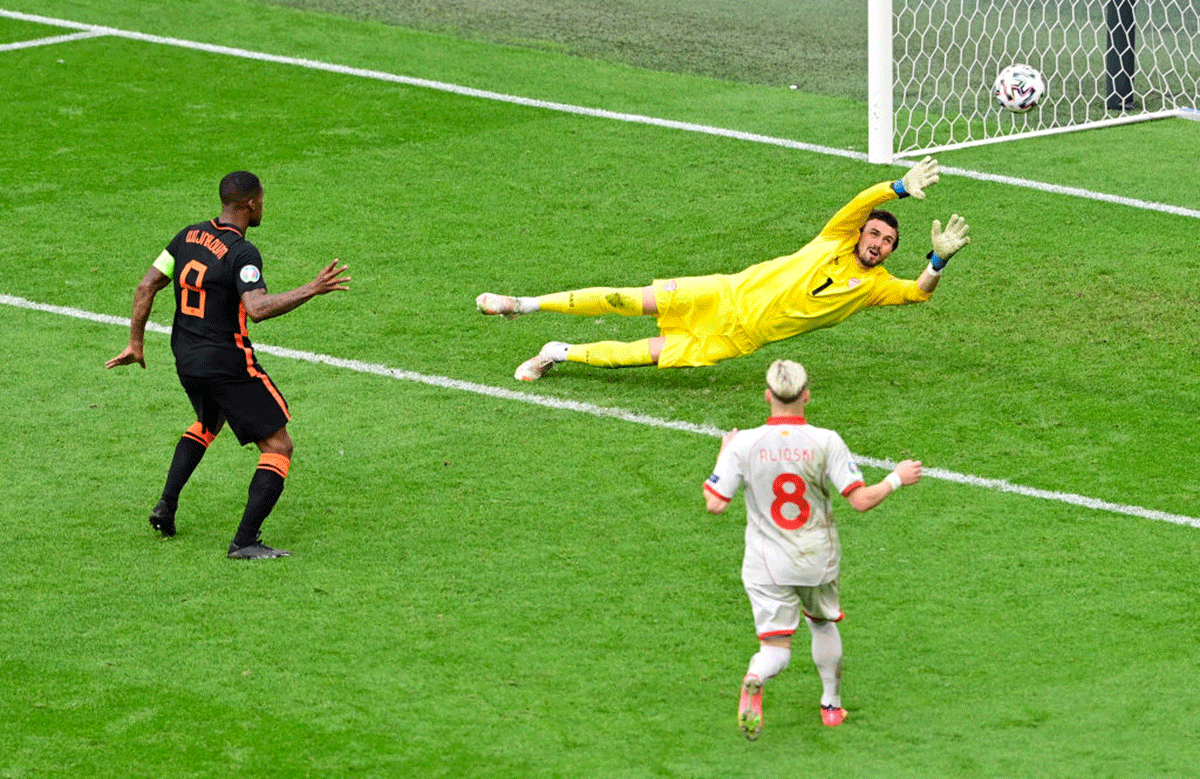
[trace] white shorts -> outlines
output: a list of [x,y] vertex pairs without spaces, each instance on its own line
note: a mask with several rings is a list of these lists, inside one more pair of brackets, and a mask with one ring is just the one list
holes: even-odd
[[778,636],[791,636],[799,628],[801,614],[816,620],[839,622],[844,616],[841,611],[838,590],[838,581],[835,580],[815,587],[802,586],[743,583],[752,607],[757,635],[760,640]]

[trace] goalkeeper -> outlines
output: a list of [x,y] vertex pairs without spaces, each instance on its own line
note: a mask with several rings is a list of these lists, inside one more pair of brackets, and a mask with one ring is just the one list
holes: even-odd
[[881,266],[900,241],[896,216],[877,207],[888,201],[906,197],[925,198],[925,189],[939,180],[937,161],[926,156],[897,181],[883,182],[862,191],[830,219],[817,237],[793,254],[754,265],[738,273],[658,280],[643,288],[591,288],[532,297],[513,297],[484,292],[475,301],[480,312],[512,318],[539,310],[587,316],[610,314],[655,316],[660,335],[632,342],[605,341],[583,344],[551,342],[515,370],[516,380],[538,380],[557,363],[572,362],[607,368],[656,365],[662,368],[705,366],[753,352],[765,344],[837,324],[866,307],[927,302],[936,288],[947,261],[970,240],[968,223],[955,213],[944,227],[937,219],[932,223],[929,265],[915,281],[894,278]]

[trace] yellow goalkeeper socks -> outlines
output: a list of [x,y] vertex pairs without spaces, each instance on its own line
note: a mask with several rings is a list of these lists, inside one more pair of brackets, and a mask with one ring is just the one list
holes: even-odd
[[571,345],[567,351],[567,361],[577,363],[581,363],[597,367],[611,368],[645,366],[654,364],[648,338],[631,343],[608,341],[586,344]]
[[539,296],[538,301],[540,310],[560,313],[591,316],[609,314],[618,314],[628,316],[635,316],[643,314],[642,295],[642,288],[607,288],[597,287]]

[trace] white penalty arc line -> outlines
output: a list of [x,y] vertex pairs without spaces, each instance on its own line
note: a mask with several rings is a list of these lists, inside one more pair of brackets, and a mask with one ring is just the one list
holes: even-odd
[[[473,88],[460,85],[329,63],[321,61],[277,55],[238,48],[143,33],[0,9],[0,16],[48,25],[82,30],[97,36],[110,36],[260,61],[287,65],[422,88],[528,107],[629,123],[642,124],[770,145],[867,162],[867,154],[788,139],[692,123],[541,100]],[[941,173],[982,181],[1035,190],[1057,195],[1087,199],[1144,210],[1200,219],[1200,210],[1025,179],[944,166]],[[915,162],[898,160],[893,165],[911,167]]]
[[[473,393],[494,398],[633,423],[645,426],[720,438],[725,432],[713,426],[675,420],[668,420],[616,408],[599,406],[591,403],[549,397],[441,376],[433,376],[384,365],[257,343],[256,351],[273,356],[440,388]],[[1001,480],[963,474],[940,468],[923,468],[923,477],[1102,511],[1199,528],[1200,519],[1136,506],[1115,503],[1076,494],[1037,489]],[[0,292],[0,305],[76,318],[102,324],[129,327],[130,319],[97,313],[74,308],[40,303]],[[859,463],[890,471],[898,463],[890,460],[854,455]],[[150,332],[169,334],[172,328],[149,322],[146,328]]]

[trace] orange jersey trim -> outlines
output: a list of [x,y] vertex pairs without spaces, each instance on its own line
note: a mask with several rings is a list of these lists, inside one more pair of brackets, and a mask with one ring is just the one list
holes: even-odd
[[220,223],[217,218],[212,218],[210,222],[216,230],[228,230],[234,232],[239,236],[244,238],[244,233],[235,226],[227,224]]
[[277,388],[265,373],[256,367],[254,361],[254,351],[245,343],[244,320],[245,314],[242,306],[241,313],[243,320],[243,331],[235,334],[235,343],[243,352],[246,358],[247,373],[252,378],[260,380],[284,412],[286,419],[291,420],[290,412],[286,402]]

